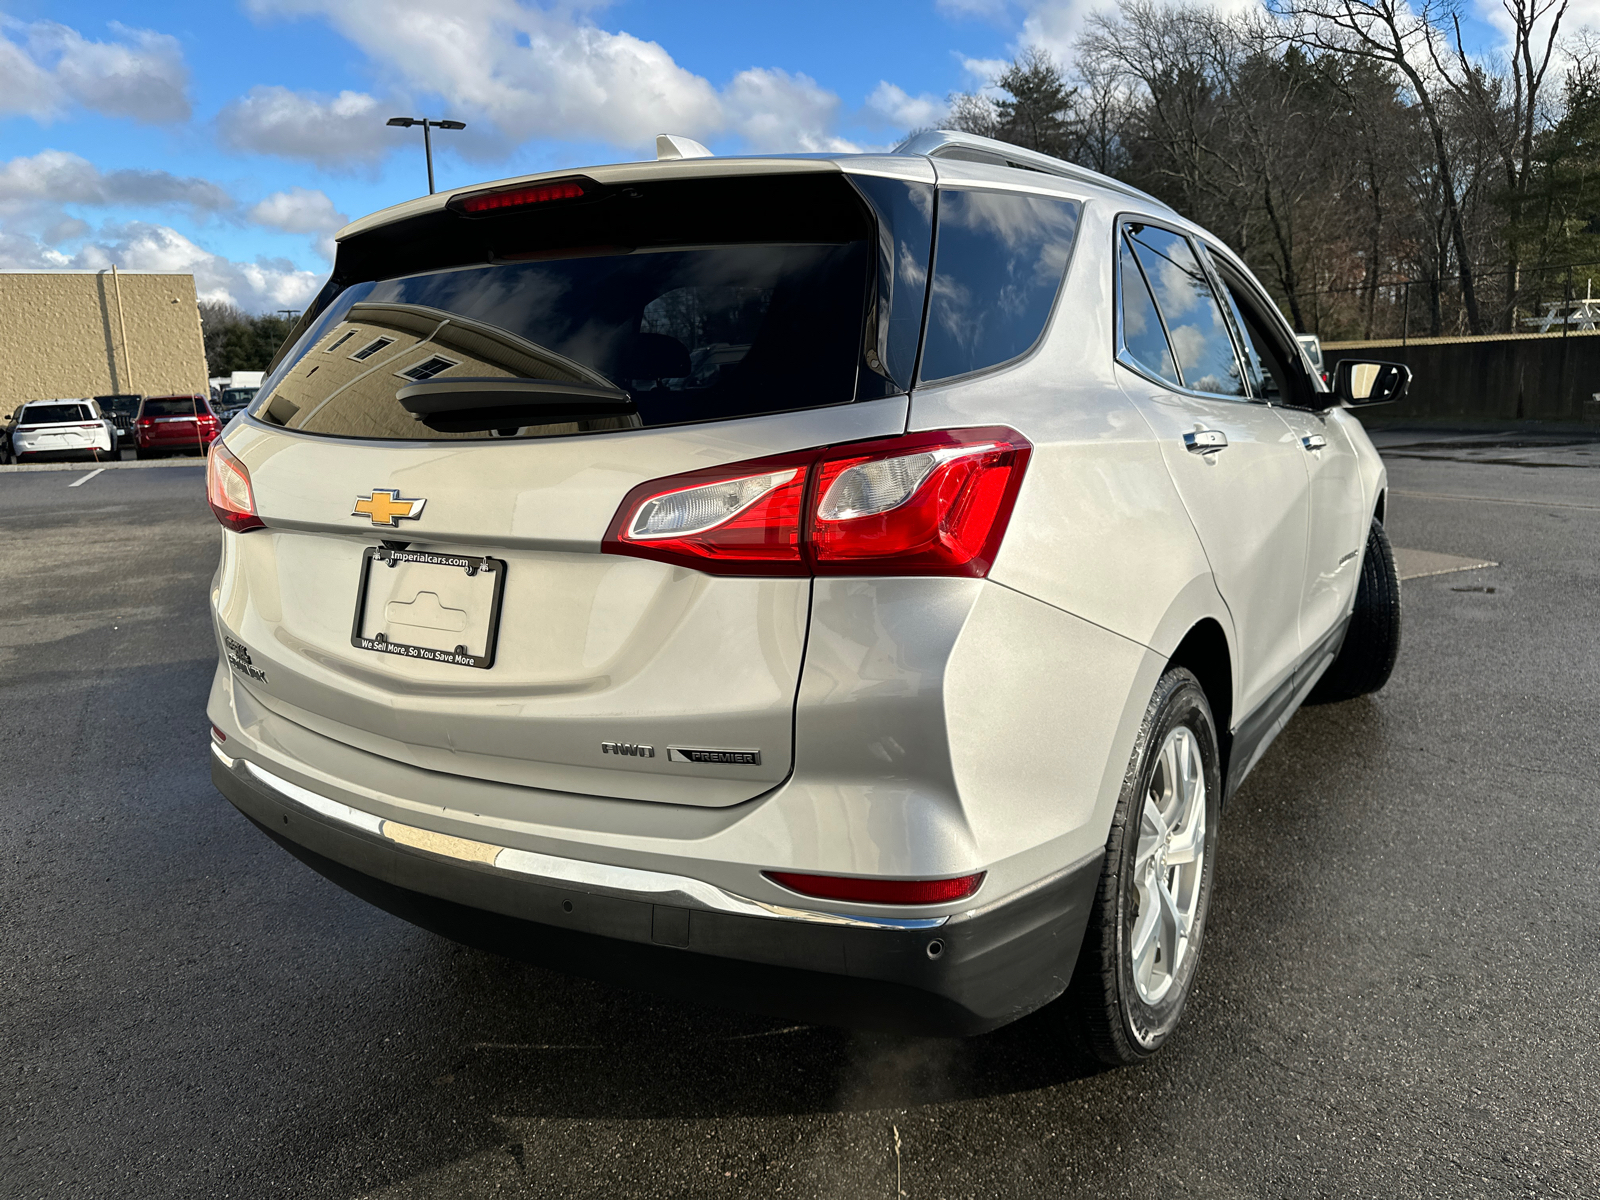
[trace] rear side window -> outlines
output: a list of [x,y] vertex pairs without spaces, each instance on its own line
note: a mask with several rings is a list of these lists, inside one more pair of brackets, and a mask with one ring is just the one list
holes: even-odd
[[[549,436],[733,418],[841,403],[905,390],[909,385],[926,275],[927,234],[918,252],[912,227],[905,267],[894,275],[900,244],[892,232],[879,239],[873,204],[842,174],[642,183],[564,208],[472,218],[435,214],[436,237],[407,237],[385,265],[404,268],[407,253],[438,253],[441,244],[461,261],[348,284],[265,382],[254,416],[298,431],[329,436],[411,440]],[[875,191],[898,192],[902,223],[916,225],[915,185],[874,179]],[[926,185],[920,220],[926,230],[932,191]],[[914,341],[905,346],[908,312]]]
[[1225,317],[1208,279],[1186,237],[1157,226],[1129,223],[1124,231],[1165,323],[1168,338],[1184,387],[1207,394],[1241,397],[1246,394],[1244,381]]
[[39,404],[27,406],[21,414],[20,424],[43,424],[77,422],[87,422],[94,419],[88,407],[81,404],[61,404]]
[[1079,202],[1029,194],[950,189],[939,192],[933,280],[920,377],[923,382],[945,379],[999,365],[1023,355],[1038,341],[1050,314],[1075,241],[1081,207]]

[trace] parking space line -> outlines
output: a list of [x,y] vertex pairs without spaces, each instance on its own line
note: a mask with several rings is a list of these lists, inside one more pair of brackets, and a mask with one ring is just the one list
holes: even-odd
[[105,468],[101,467],[87,473],[82,476],[68,485],[70,487],[78,487],[104,472]]

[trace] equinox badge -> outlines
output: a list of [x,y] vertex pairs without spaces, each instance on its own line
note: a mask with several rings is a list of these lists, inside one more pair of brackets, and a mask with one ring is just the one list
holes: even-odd
[[369,516],[373,525],[396,526],[401,519],[419,519],[426,504],[425,498],[402,499],[398,490],[390,489],[374,489],[369,496],[358,497],[351,515]]

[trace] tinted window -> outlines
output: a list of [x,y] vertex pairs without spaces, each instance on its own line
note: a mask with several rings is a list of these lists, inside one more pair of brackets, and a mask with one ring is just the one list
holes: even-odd
[[901,391],[910,388],[921,331],[933,229],[934,188],[930,185],[864,176],[852,180],[868,198],[879,215],[877,276],[878,282],[874,319],[869,322],[869,335],[876,341],[867,351],[867,365],[895,386],[888,390]]
[[1171,346],[1184,386],[1195,391],[1228,396],[1244,396],[1245,388],[1226,321],[1206,275],[1185,237],[1153,226],[1129,224],[1127,232],[1164,319]]
[[22,412],[19,424],[41,424],[91,421],[93,417],[87,406],[79,404],[37,404],[27,406]]
[[[281,380],[260,416],[309,433],[391,439],[549,434],[670,424],[845,402],[853,399],[870,268],[865,240],[838,245],[737,246],[605,254],[541,262],[471,266],[360,285],[346,290],[329,314],[338,318],[324,336],[337,342],[353,326],[360,330],[355,354],[305,355]],[[418,419],[398,400],[398,389],[426,378],[432,386],[456,379],[538,379],[627,392],[635,413],[587,418],[515,403],[483,412],[477,429],[461,429],[459,417]]]
[[1128,354],[1147,371],[1175,385],[1180,383],[1168,343],[1147,284],[1129,245],[1124,237],[1120,244],[1120,261],[1123,343]]
[[935,264],[921,374],[924,381],[948,378],[1007,362],[1031,349],[1043,331],[1072,250],[1081,206],[1076,202],[1023,194],[943,189],[939,194]]
[[132,415],[138,409],[141,397],[132,393],[95,397],[103,412],[126,416]]
[[145,400],[141,415],[145,417],[170,416],[196,416],[196,399],[188,397],[172,397]]
[[[631,186],[567,208],[473,219],[446,212],[399,230],[385,228],[341,251],[336,277],[349,268],[391,268],[391,276],[348,283],[314,319],[267,381],[253,410],[260,419],[313,434],[394,439],[541,436],[729,418],[832,404],[904,390],[910,381],[923,304],[931,188],[918,209],[916,185],[879,180],[856,187],[843,175],[721,179]],[[471,388],[473,381],[509,379],[571,385],[619,398],[607,413],[583,415],[549,389]],[[463,400],[451,406],[448,394],[458,379]]]

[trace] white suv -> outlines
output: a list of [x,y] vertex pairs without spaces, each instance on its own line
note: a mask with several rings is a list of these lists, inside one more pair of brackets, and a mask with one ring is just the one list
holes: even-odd
[[1176,1024],[1200,957],[1223,804],[1303,700],[1346,698],[1383,685],[1398,649],[1398,586],[1383,529],[1385,470],[1348,406],[1400,396],[1405,368],[1344,362],[1327,390],[1264,291],[1226,247],[1152,198],[1072,165],[964,134],[932,133],[882,156],[675,158],[552,174],[417,199],[343,230],[334,273],[250,407],[211,452],[208,495],[225,532],[212,600],[220,657],[210,702],[214,781],[235,805],[296,855],[361,895],[449,936],[593,973],[832,1020],[971,1034],[1014,1020],[1066,991],[1097,1052],[1115,1062],[1150,1054]]
[[54,399],[29,402],[13,412],[10,428],[10,449],[17,461],[33,460],[113,457],[116,440],[115,426],[104,417],[97,402],[91,399]]

